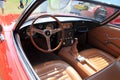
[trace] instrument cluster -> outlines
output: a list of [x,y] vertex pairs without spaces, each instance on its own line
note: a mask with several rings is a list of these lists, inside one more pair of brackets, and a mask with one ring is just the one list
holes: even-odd
[[[54,29],[59,28],[59,27],[58,23],[54,22],[51,22],[47,23],[35,24],[34,27],[41,30],[47,29],[51,28],[49,29]],[[60,24],[62,25],[64,29],[69,29],[73,27],[73,26],[72,22],[65,22]],[[27,35],[30,36],[30,27],[27,27],[26,32]],[[34,32],[33,35],[35,34]]]
[[[47,28],[48,27],[50,27],[52,29],[58,28],[59,26],[60,25],[54,22],[49,22],[51,23],[44,23],[35,25],[36,27],[37,28],[43,30]],[[64,29],[68,29],[72,27],[73,26],[72,22],[68,22],[66,23],[61,23]]]

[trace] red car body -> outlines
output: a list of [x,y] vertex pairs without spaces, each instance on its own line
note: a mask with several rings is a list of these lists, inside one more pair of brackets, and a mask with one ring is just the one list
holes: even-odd
[[[13,43],[12,36],[13,36],[12,33],[11,33],[14,28],[14,26],[11,26],[7,27],[7,26],[3,28],[4,30],[4,34],[3,32],[5,40],[4,41],[0,41],[0,65],[1,63],[0,68],[0,80],[29,80],[29,78],[26,73],[22,66],[17,54],[16,54],[17,52],[15,48],[14,41]],[[6,18],[4,15],[4,19],[1,20],[5,21],[3,20],[6,19],[8,20],[5,20],[7,22],[4,22],[4,25],[8,25],[11,23],[9,22],[17,18],[19,16],[13,15],[14,17],[15,18],[11,17],[9,16],[11,15],[7,15]],[[10,18],[7,18],[8,17]],[[2,22],[1,23],[2,25]]]

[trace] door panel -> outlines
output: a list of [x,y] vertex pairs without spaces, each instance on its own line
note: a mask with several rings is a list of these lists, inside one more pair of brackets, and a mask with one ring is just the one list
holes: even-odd
[[116,57],[120,56],[120,28],[114,27],[116,26],[106,25],[108,26],[104,26],[96,28],[92,30],[88,33],[88,42],[94,46],[104,50],[111,54],[112,55]]

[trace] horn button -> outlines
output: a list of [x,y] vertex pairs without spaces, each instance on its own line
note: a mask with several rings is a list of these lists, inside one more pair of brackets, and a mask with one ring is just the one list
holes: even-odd
[[51,35],[51,31],[50,30],[46,30],[45,33],[46,36],[50,36]]

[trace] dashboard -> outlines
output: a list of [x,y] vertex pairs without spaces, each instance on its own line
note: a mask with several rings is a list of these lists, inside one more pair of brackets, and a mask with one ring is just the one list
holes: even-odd
[[[69,20],[61,21],[62,26],[64,29],[64,39],[63,46],[69,46],[73,44],[75,36],[77,33],[85,33],[89,31],[91,29],[97,26],[98,24],[98,23],[93,21],[87,20],[80,20],[76,19],[78,20]],[[38,29],[43,30],[47,28],[48,27],[50,27],[52,29],[56,29],[60,27],[56,21],[50,21],[46,22],[43,22],[35,23],[34,26],[35,27]],[[20,33],[22,37],[22,39],[25,39],[30,38],[30,25],[26,25],[28,26],[22,26],[21,30],[20,28]],[[56,33],[57,34],[51,36],[51,39],[52,43],[56,43],[55,44],[59,43],[59,42],[61,38],[61,32],[60,32]],[[33,33],[32,36],[35,38],[40,37],[37,33]]]

